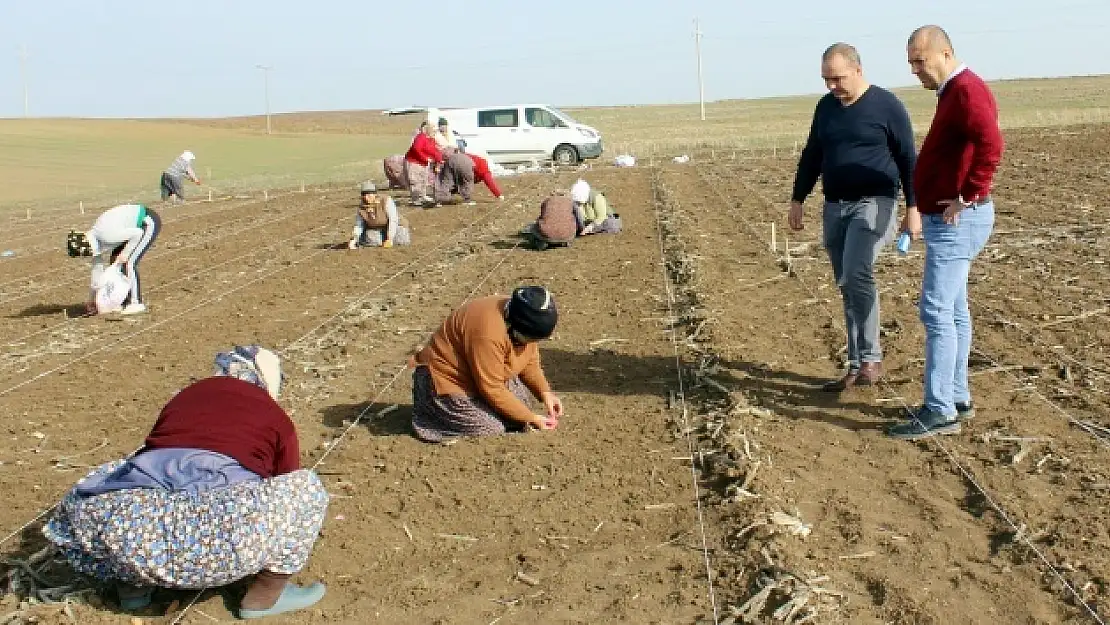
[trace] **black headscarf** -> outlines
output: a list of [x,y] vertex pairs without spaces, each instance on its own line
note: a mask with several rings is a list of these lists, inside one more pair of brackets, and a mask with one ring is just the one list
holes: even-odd
[[540,340],[549,338],[553,333],[557,323],[557,310],[555,302],[550,292],[544,286],[528,286],[515,289],[509,301],[507,313],[507,323],[510,329],[529,339]]

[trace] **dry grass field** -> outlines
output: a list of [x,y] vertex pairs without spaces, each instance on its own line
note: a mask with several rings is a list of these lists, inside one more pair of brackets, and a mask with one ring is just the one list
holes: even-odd
[[[281,115],[272,138],[258,131],[260,119],[0,122],[1,249],[16,253],[0,260],[0,426],[9,443],[0,451],[1,624],[231,623],[238,587],[157,594],[150,610],[122,614],[112,593],[95,594],[42,551],[41,517],[89,468],[135,449],[170,395],[209,371],[215,351],[255,341],[282,351],[289,383],[281,402],[297,424],[305,465],[318,467],[333,497],[322,536],[300,580],[327,582],[329,595],[312,610],[267,622],[336,624],[715,623],[1080,624],[1110,620],[1110,273],[1110,124],[1103,124],[1110,78],[997,84],[1009,144],[995,193],[999,213],[994,235],[974,269],[970,288],[976,336],[971,378],[979,415],[958,435],[917,444],[892,441],[881,430],[921,397],[923,332],[915,310],[924,254],[883,254],[879,271],[889,378],[879,387],[831,397],[816,388],[839,371],[843,338],[839,298],[810,214],[808,228],[785,239],[785,200],[793,174],[792,141],[804,133],[814,98],[712,104],[704,126],[691,107],[581,110],[572,113],[605,132],[608,158],[586,170],[554,170],[505,178],[508,201],[498,204],[480,187],[477,207],[404,208],[416,238],[411,248],[345,250],[358,179],[383,177],[375,159],[404,147],[412,122],[368,112]],[[569,413],[558,430],[431,446],[412,438],[409,354],[454,306],[526,283],[546,283],[559,301],[560,326],[541,351],[545,368]],[[152,196],[160,168],[186,146],[213,172],[214,200],[163,208],[164,232],[143,262],[149,314],[88,319],[77,314],[87,283],[88,263],[64,257],[63,234],[92,220],[72,206],[83,185],[127,197]],[[517,234],[547,194],[581,177],[608,193],[627,229],[540,253],[523,248]],[[905,93],[917,123],[928,122],[928,93]],[[606,164],[622,147],[642,157],[635,169]],[[65,179],[74,184],[64,206],[54,194]],[[686,152],[695,158],[681,166],[668,157]]]

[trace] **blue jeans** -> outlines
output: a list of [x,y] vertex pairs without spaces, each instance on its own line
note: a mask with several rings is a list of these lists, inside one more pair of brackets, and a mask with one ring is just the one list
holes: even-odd
[[847,334],[847,353],[850,370],[859,370],[862,363],[880,362],[883,356],[880,344],[880,316],[879,295],[874,276],[874,265],[882,248],[892,239],[896,226],[897,200],[892,197],[869,197],[856,201],[826,202],[823,211],[823,244],[827,251],[834,275],[842,296]]
[[922,215],[923,231],[926,248],[923,284],[919,312],[926,334],[924,389],[924,406],[945,417],[956,417],[955,402],[967,402],[971,399],[968,378],[968,361],[971,349],[972,325],[967,295],[967,283],[971,262],[982,250],[990,237],[994,223],[994,205],[989,202],[981,205],[969,207],[962,211],[955,225],[945,224],[941,215]]

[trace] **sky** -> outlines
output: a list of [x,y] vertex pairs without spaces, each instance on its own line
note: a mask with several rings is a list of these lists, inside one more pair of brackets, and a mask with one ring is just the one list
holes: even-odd
[[[829,44],[843,40],[858,46],[869,81],[889,88],[917,84],[905,61],[905,41],[913,27],[937,22],[950,33],[959,58],[988,79],[1110,73],[1110,57],[1101,43],[1110,35],[1110,0],[858,0],[837,2],[806,0],[446,0],[422,3],[397,0],[184,0],[173,2],[138,0],[0,0],[0,89],[0,117],[22,117],[26,83],[30,116],[127,117],[204,117],[265,113],[267,72],[271,111],[375,109],[403,106],[473,106],[525,102],[570,106],[696,102],[699,97],[693,19],[700,18],[705,99],[712,100],[819,93],[824,90],[819,73],[819,55]],[[19,51],[25,45],[27,57],[21,65]]]

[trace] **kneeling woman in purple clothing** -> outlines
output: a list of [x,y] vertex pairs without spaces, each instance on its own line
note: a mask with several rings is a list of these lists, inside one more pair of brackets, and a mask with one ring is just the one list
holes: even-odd
[[64,498],[42,531],[77,572],[117,586],[122,609],[133,610],[147,606],[156,587],[179,589],[217,588],[252,576],[238,613],[241,619],[259,618],[306,608],[320,601],[326,590],[322,584],[301,587],[287,580],[305,566],[325,518],[329,497],[316,473],[301,468],[299,446],[294,424],[276,401],[282,378],[280,362],[274,352],[249,345],[216,355],[216,375],[188,385],[167,403],[141,449],[131,457],[102,465],[79,482]]

